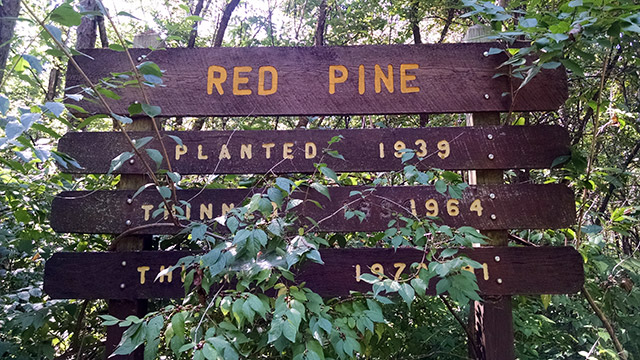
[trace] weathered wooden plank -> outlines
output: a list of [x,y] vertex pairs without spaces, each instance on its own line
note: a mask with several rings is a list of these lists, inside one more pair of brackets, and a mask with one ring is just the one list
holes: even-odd
[[[315,171],[314,163],[324,162],[335,171],[391,171],[403,169],[401,147],[415,150],[416,156],[408,162],[423,170],[433,167],[447,170],[478,169],[549,168],[557,157],[569,154],[569,137],[565,129],[558,126],[492,126],[483,128],[461,127],[375,129],[321,130],[166,132],[163,140],[167,146],[173,170],[183,174],[198,174],[279,173],[311,173]],[[111,160],[131,148],[122,134],[115,132],[74,132],[65,134],[59,142],[58,150],[75,158],[83,168],[68,167],[62,171],[74,173],[106,173],[109,169]],[[131,165],[128,161],[117,172],[124,174],[145,173],[144,168],[139,160]],[[151,132],[129,133],[135,140],[155,135]],[[329,156],[324,149],[336,150],[345,160]],[[145,147],[160,149],[159,141],[154,140]],[[178,136],[184,145],[178,144],[167,135]],[[328,141],[337,136],[342,136],[341,140],[330,145]]]
[[[152,51],[140,49],[129,50],[139,62],[149,60],[155,62],[164,72],[164,87],[145,88],[151,104],[161,106],[163,116],[252,116],[275,115],[458,113],[462,112],[555,110],[567,99],[566,75],[563,68],[543,71],[520,91],[512,107],[511,96],[501,96],[513,89],[507,76],[493,78],[506,55],[483,55],[491,47],[500,47],[497,43],[471,44],[443,44],[334,47],[204,48],[178,48]],[[86,50],[87,56],[75,56],[76,61],[93,82],[117,73],[132,71],[125,53],[101,49]],[[130,87],[115,91],[123,97],[119,101],[107,99],[113,111],[120,114],[128,114],[127,107],[135,101],[143,101],[140,89]],[[84,82],[78,71],[70,65],[67,75],[67,95],[80,92]],[[82,101],[80,105],[91,113],[106,113],[105,109],[97,103]]]
[[[309,216],[319,223],[317,230],[335,232],[372,231],[385,231],[389,220],[396,218],[397,213],[414,214],[420,217],[436,216],[445,224],[455,227],[466,225],[483,230],[537,228],[560,228],[572,225],[575,221],[575,208],[573,194],[566,186],[555,184],[543,185],[522,184],[518,185],[499,185],[473,186],[464,190],[462,199],[457,200],[438,193],[432,186],[410,187],[364,187],[360,186],[330,187],[331,200],[309,188],[303,188],[293,193],[292,198],[314,200],[321,204],[322,208],[307,200],[293,209],[299,215],[302,226],[311,227],[304,216]],[[153,213],[161,202],[160,195],[154,190],[147,189],[130,201],[134,191],[64,192],[55,197],[52,204],[51,227],[58,232],[118,234],[131,229],[137,229],[136,234],[165,234],[176,233],[179,229],[173,226],[161,215],[153,219]],[[191,209],[183,212],[192,220],[204,221],[214,224],[214,219],[233,206],[238,206],[261,189],[198,189],[192,190],[177,190],[178,199],[190,201]],[[345,206],[352,210],[360,210],[367,216],[361,223],[356,217],[345,219]],[[354,191],[361,191],[362,195],[349,196]]]
[[[44,291],[53,298],[126,299],[159,298],[181,298],[185,293],[179,268],[170,275],[153,281],[161,270],[177,264],[181,258],[193,254],[189,252],[150,252],[56,253],[45,264]],[[572,247],[506,248],[485,248],[459,250],[479,263],[483,264],[483,268],[475,270],[480,290],[485,295],[537,294],[550,294],[573,293],[579,291],[584,280],[581,255]],[[323,296],[345,296],[351,291],[365,292],[371,290],[371,285],[359,280],[359,274],[372,273],[399,279],[417,270],[411,264],[423,262],[423,253],[419,250],[403,248],[395,250],[391,249],[370,248],[366,249],[320,249],[324,265],[307,262],[297,271],[296,280],[300,282],[305,281],[308,287]],[[435,278],[429,285],[428,294],[435,295]]]

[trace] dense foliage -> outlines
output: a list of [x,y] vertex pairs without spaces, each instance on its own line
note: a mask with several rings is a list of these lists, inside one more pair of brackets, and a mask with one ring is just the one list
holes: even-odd
[[[106,301],[51,300],[42,292],[43,263],[56,251],[106,251],[112,239],[106,236],[55,234],[48,224],[51,198],[64,189],[114,189],[120,177],[108,175],[69,176],[58,169],[82,165],[56,150],[56,140],[67,131],[110,131],[131,121],[123,116],[73,117],[61,91],[69,55],[82,53],[73,44],[87,34],[75,32],[84,19],[93,19],[104,32],[102,45],[120,51],[132,46],[133,36],[151,28],[159,33],[168,46],[211,46],[222,33],[224,46],[308,46],[460,41],[469,26],[482,24],[490,31],[489,37],[506,43],[510,59],[497,73],[529,80],[541,70],[564,66],[569,72],[570,99],[556,112],[502,115],[504,124],[560,124],[571,133],[572,157],[559,160],[552,171],[506,171],[506,182],[566,183],[576,192],[578,225],[567,229],[512,232],[513,246],[571,245],[584,257],[586,284],[581,294],[513,297],[516,352],[520,359],[636,359],[640,357],[640,276],[637,175],[640,146],[640,97],[639,60],[640,6],[631,0],[512,1],[498,4],[473,0],[367,0],[335,0],[216,1],[166,1],[160,6],[131,7],[119,12],[94,1],[39,2],[24,0],[0,83],[0,306],[0,357],[10,359],[103,357],[104,326],[117,324],[127,328],[118,353],[127,354],[143,343],[146,359],[161,356],[201,359],[274,358],[314,359],[335,358],[466,358],[467,352],[465,326],[470,299],[477,299],[475,278],[462,267],[480,265],[450,252],[439,255],[428,269],[414,269],[412,276],[398,281],[362,275],[376,293],[354,294],[350,298],[324,299],[302,286],[291,286],[291,269],[303,261],[322,262],[317,249],[324,247],[470,246],[485,240],[471,228],[451,229],[429,220],[404,218],[382,233],[322,234],[293,227],[292,201],[283,208],[292,192],[313,190],[325,194],[331,185],[424,184],[458,198],[465,187],[463,173],[434,171],[421,172],[409,165],[402,172],[377,175],[358,173],[336,174],[320,161],[313,176],[276,177],[268,174],[197,177],[164,171],[153,184],[171,207],[173,186],[200,188],[258,186],[267,189],[221,219],[231,235],[195,222],[186,226],[187,237],[156,237],[161,249],[205,249],[207,255],[187,259],[186,283],[196,287],[184,300],[151,302],[148,316],[116,319],[107,315]],[[247,118],[173,118],[161,120],[164,130],[459,126],[465,121],[460,115],[374,116]],[[162,72],[153,63],[142,63],[123,76],[144,87],[162,83]],[[118,89],[102,85],[85,91],[86,97],[114,96]],[[426,284],[431,277],[439,277],[437,297],[424,297]],[[163,110],[141,100],[139,112],[155,118]],[[324,156],[341,157],[328,143]],[[528,64],[523,57],[535,53],[540,60]],[[363,217],[362,211],[347,210],[346,217]],[[162,158],[161,151],[146,149],[152,158]],[[232,15],[227,26],[223,20],[227,12]],[[115,167],[127,159],[122,157],[111,164]],[[403,159],[415,156],[409,149]],[[488,49],[490,55],[504,50]]]

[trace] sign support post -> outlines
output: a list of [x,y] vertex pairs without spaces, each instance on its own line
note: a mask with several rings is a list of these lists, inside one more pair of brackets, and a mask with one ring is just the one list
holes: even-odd
[[[472,332],[475,338],[476,350],[480,352],[477,356],[481,359],[503,360],[513,360],[515,356],[511,296],[484,296],[484,302],[473,302],[470,317],[473,324]],[[475,180],[478,185],[503,184],[503,170],[477,170],[475,174]],[[478,126],[500,125],[500,113],[474,113],[471,117],[471,125]],[[488,238],[489,246],[508,246],[508,232],[504,230],[483,231]]]

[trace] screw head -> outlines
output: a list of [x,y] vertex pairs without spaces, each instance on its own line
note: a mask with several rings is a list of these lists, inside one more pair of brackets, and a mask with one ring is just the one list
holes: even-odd
[[489,154],[488,157],[490,160],[493,160],[495,156],[493,155],[495,154]]
[[126,220],[125,224],[128,226],[131,226],[132,223],[131,220]]
[[127,263],[126,261],[122,261],[121,265],[124,267],[128,264]]
[[482,54],[486,57],[489,56],[489,55],[488,51],[486,51]]
[[490,97],[490,95],[488,94],[484,94],[484,98],[488,100]]
[[495,258],[494,258],[496,262],[500,262],[501,259],[500,256],[495,256]]
[[503,282],[504,281],[500,278],[499,278],[496,280],[498,284],[502,284]]
[[133,165],[135,163],[135,159],[130,159],[129,162],[129,164]]
[[129,198],[126,200],[127,204],[132,204],[133,200],[130,198]]
[[123,289],[127,286],[123,283],[121,283],[120,286],[121,289]]
[[490,141],[491,140],[493,139],[493,135],[492,134],[488,134],[487,137]]
[[489,197],[491,198],[489,199],[495,199],[496,197],[495,193],[490,193]]
[[138,57],[137,60],[138,61],[142,61],[142,57]]
[[491,214],[490,217],[492,220],[496,220],[497,218],[498,217],[494,214]]

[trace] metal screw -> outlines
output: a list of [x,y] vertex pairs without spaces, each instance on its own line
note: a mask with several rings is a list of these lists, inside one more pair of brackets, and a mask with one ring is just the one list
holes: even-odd
[[490,193],[489,197],[492,199],[495,199],[496,197],[497,196],[493,193]]
[[490,218],[493,220],[496,220],[497,216],[495,214],[491,214]]
[[490,95],[488,94],[484,94],[484,98],[488,100],[490,97]]
[[493,135],[492,134],[488,134],[487,137],[490,141],[491,140],[493,139]]
[[138,57],[137,60],[138,61],[142,61],[142,57]]
[[490,160],[493,160],[495,156],[493,155],[495,154],[489,154],[488,157]]
[[502,284],[503,280],[500,278],[499,278],[496,280],[498,284]]
[[130,159],[129,162],[132,166],[135,162],[135,159]]
[[126,200],[127,204],[132,204],[133,200],[130,198],[129,198]]
[[485,57],[489,56],[489,54],[486,50],[483,54]]
[[124,267],[125,267],[127,263],[125,262],[127,261],[122,261],[121,265]]
[[121,283],[120,286],[121,289],[123,289],[127,286],[123,283]]
[[494,258],[496,262],[500,262],[500,260],[501,260],[499,256],[495,256],[495,258]]
[[128,226],[131,226],[132,223],[131,220],[126,220],[125,224]]

